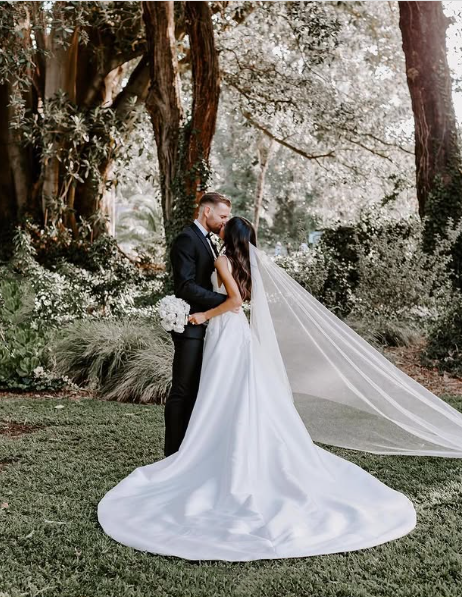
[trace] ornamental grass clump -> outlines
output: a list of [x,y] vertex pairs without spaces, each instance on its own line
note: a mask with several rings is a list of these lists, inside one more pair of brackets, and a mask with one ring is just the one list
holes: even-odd
[[76,322],[64,329],[54,344],[55,368],[57,373],[68,376],[74,383],[95,388],[102,399],[126,402],[164,402],[170,389],[173,346],[169,336],[155,321],[140,319],[126,319],[122,320],[84,320]]

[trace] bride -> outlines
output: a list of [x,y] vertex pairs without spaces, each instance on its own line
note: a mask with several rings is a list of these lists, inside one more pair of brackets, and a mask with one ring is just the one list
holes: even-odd
[[[177,556],[191,560],[243,561],[311,556],[369,548],[406,535],[416,526],[416,512],[410,500],[352,463],[321,448],[312,441],[382,454],[405,454],[462,457],[462,415],[405,374],[295,282],[262,251],[256,248],[255,230],[247,219],[233,216],[223,229],[224,253],[216,259],[212,280],[214,291],[228,295],[224,303],[204,313],[194,313],[189,320],[197,324],[209,319],[205,340],[199,392],[180,450],[160,461],[138,467],[104,495],[98,505],[98,519],[105,532],[119,543],[152,553]],[[251,297],[250,324],[241,304]]]

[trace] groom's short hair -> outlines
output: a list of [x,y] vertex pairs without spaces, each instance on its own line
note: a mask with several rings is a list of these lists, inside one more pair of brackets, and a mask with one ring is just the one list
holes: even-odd
[[205,205],[209,204],[210,205],[216,205],[220,203],[224,203],[229,207],[231,207],[231,200],[219,193],[215,192],[207,192],[200,198],[198,206],[199,210]]

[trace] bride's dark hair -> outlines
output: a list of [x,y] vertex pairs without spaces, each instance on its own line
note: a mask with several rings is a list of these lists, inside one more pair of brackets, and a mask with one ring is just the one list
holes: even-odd
[[250,299],[251,293],[251,282],[250,251],[249,242],[256,246],[256,234],[254,226],[250,221],[243,217],[235,216],[229,220],[225,226],[224,233],[224,247],[226,255],[230,261],[232,266],[233,276],[237,283],[243,301]]

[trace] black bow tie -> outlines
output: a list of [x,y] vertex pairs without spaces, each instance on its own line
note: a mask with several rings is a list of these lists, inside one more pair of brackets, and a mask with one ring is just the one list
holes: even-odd
[[206,236],[207,240],[208,238],[210,242],[210,244],[215,255],[215,257],[218,257],[218,251],[214,243],[212,242],[211,237],[211,232],[208,232]]

